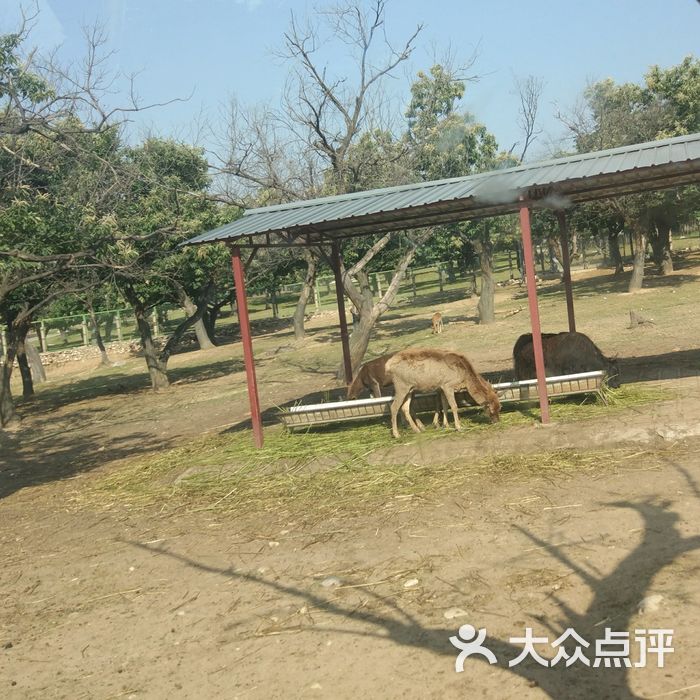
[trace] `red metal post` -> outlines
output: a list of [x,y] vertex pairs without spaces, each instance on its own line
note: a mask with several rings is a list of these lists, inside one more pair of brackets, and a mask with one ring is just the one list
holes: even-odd
[[565,289],[569,329],[570,332],[575,332],[576,328],[570,266],[569,243],[568,229],[566,219],[566,215],[564,211],[557,211],[556,213],[559,224],[560,240],[562,252],[563,278]]
[[531,321],[534,355],[542,423],[550,423],[549,410],[540,324],[535,277],[535,266],[533,256],[530,222],[530,213],[528,207],[522,203],[520,210],[520,221],[528,298]]
[[349,385],[353,380],[347,323],[344,298],[344,289],[342,281],[340,252],[338,243],[332,243],[332,260],[335,279],[336,294],[340,323],[341,339],[346,382]]
[[237,306],[243,349],[252,425],[255,446],[260,449],[263,445],[263,438],[262,421],[257,386],[247,301],[245,287],[244,270],[238,246],[232,246],[232,264],[235,286]]

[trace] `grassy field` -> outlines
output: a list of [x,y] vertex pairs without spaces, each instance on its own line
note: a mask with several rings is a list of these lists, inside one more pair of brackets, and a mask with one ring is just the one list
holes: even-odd
[[[48,331],[49,351],[83,346],[83,339],[81,327],[82,316],[75,316],[56,320],[44,319]],[[438,274],[436,269],[416,269],[415,287],[411,280],[413,272],[410,268],[399,289],[397,303],[421,303],[420,298],[431,297],[438,289]],[[336,306],[334,282],[332,276],[323,273],[318,280],[319,310],[334,310]],[[515,255],[509,260],[508,254],[502,251],[493,256],[496,282],[507,281],[512,274],[518,276]],[[294,285],[279,294],[277,300],[279,319],[290,319],[294,313],[298,292]],[[274,318],[269,298],[254,295],[249,298],[251,320],[260,320]],[[172,305],[165,308],[167,320],[159,324],[159,331],[165,335],[171,334],[184,317],[184,310]],[[138,334],[133,315],[128,308],[121,311],[122,335],[125,340],[138,339]],[[472,283],[470,272],[468,276],[458,275],[454,283],[445,282],[444,289],[447,294],[463,293]],[[700,231],[675,239],[676,249],[700,249]],[[598,251],[589,246],[585,253],[587,267],[594,268],[604,263]],[[223,329],[236,324],[235,315],[226,306],[221,313],[219,324]],[[111,314],[101,313],[99,318],[104,336],[106,318]],[[477,282],[477,289],[480,284],[480,273],[478,269],[473,272]],[[63,336],[59,335],[58,325],[66,328]],[[625,258],[626,264],[632,264],[628,250]],[[312,299],[307,308],[311,311],[316,310]],[[117,340],[116,330],[112,328],[111,340]],[[582,267],[582,259],[578,259],[574,267]],[[90,342],[95,343],[90,329]],[[378,273],[383,279],[386,273]]]

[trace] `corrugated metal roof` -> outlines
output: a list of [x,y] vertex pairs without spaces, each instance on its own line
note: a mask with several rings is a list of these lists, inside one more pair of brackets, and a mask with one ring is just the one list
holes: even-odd
[[633,192],[647,191],[700,180],[700,133],[572,156],[469,176],[404,185],[247,210],[240,219],[190,239],[186,244],[202,243],[251,237],[249,242],[257,243],[260,237],[272,234],[307,236],[313,241],[408,228],[508,213],[516,210],[522,197],[533,203],[547,204],[551,195],[559,195],[572,203]]

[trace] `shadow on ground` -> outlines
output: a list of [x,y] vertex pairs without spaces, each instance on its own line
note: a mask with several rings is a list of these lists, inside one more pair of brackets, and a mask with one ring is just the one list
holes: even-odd
[[[591,646],[580,649],[591,665],[578,662],[567,666],[563,661],[554,666],[541,666],[531,658],[511,667],[507,663],[520,655],[524,647],[486,634],[482,645],[495,654],[497,667],[523,679],[552,698],[612,698],[630,700],[640,698],[632,691],[630,670],[623,665],[618,667],[593,666],[596,640],[603,639],[606,631],[600,620],[608,621],[614,631],[631,630],[637,606],[646,596],[654,577],[686,553],[700,549],[700,536],[681,536],[678,526],[682,516],[671,509],[671,503],[658,497],[637,501],[627,500],[599,505],[609,508],[626,509],[637,514],[642,526],[638,545],[623,558],[609,574],[597,573],[590,563],[574,561],[560,545],[550,544],[524,528],[519,528],[524,539],[550,555],[552,559],[570,570],[590,592],[591,601],[584,613],[577,613],[557,592],[551,596],[558,613],[538,616],[535,637],[547,631],[550,642],[571,628]],[[162,547],[130,541],[131,545],[157,556],[169,557],[206,575],[216,574],[238,584],[247,584],[257,587],[261,598],[272,592],[294,600],[297,604],[335,616],[340,626],[316,629],[313,625],[298,629],[298,633],[312,636],[318,632],[328,635],[371,638],[381,641],[389,640],[399,647],[425,650],[450,659],[450,666],[459,652],[449,641],[457,632],[457,627],[430,627],[422,623],[396,601],[369,588],[364,589],[369,601],[362,609],[351,607],[331,591],[322,593],[318,584],[304,586],[243,572],[235,567],[224,569]],[[687,481],[695,498],[700,498],[698,486],[683,467],[671,463]],[[475,655],[465,660],[465,666],[486,662],[485,656]],[[563,645],[569,658],[577,645],[570,639]],[[462,618],[461,623],[472,623],[478,630],[478,621]],[[389,607],[393,612],[380,612],[382,607]],[[512,630],[518,637],[525,630]],[[630,632],[632,650],[636,645]]]
[[[0,431],[0,500],[22,489],[50,482],[64,480],[99,467],[105,462],[136,456],[157,450],[169,449],[174,442],[138,430],[125,437],[110,437],[108,444],[100,444],[91,434],[79,434],[75,429],[41,433],[29,433],[20,426],[15,432]],[[77,410],[70,419],[76,425],[95,421],[95,409]],[[103,452],[106,459],[99,458]]]

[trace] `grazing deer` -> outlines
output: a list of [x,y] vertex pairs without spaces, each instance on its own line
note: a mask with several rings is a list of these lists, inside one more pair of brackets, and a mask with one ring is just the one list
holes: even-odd
[[[606,357],[587,335],[577,332],[563,332],[559,333],[541,333],[546,376],[553,376],[573,374],[589,371],[602,370],[606,372],[609,386],[613,388],[620,388],[620,373],[616,357]],[[513,348],[514,371],[517,381],[536,377],[532,333],[520,335]]]
[[346,397],[350,400],[357,399],[364,389],[368,389],[374,398],[382,397],[381,388],[391,384],[391,378],[386,376],[385,367],[386,363],[394,354],[388,354],[379,357],[364,364],[359,369],[355,378],[348,388]]
[[411,397],[414,391],[441,391],[443,406],[446,415],[447,403],[451,409],[457,431],[461,430],[455,397],[455,391],[466,390],[477,405],[483,405],[492,422],[499,420],[500,402],[491,385],[476,372],[467,358],[455,352],[432,349],[408,349],[395,354],[385,364],[385,371],[390,377],[394,385],[395,397],[391,405],[392,434],[398,439],[397,417],[399,410],[403,412],[407,422],[415,432],[420,432],[420,428],[412,418],[410,412]]
[[442,315],[440,312],[436,312],[432,317],[432,334],[440,334],[443,329],[443,324]]

